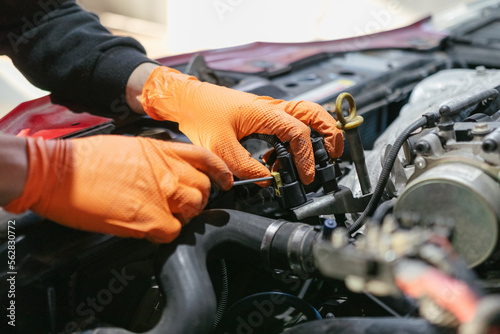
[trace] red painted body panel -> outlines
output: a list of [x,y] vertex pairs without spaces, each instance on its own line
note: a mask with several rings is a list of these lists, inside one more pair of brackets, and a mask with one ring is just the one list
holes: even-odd
[[64,107],[52,103],[49,96],[45,96],[38,99],[26,102],[21,104],[0,120],[0,133],[21,136],[25,136],[42,137],[46,139],[50,139],[64,137],[72,133],[78,132],[101,125],[112,122],[111,119],[95,116],[85,113],[75,113]]

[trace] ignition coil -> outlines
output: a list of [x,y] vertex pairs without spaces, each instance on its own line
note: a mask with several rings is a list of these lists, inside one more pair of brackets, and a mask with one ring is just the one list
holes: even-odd
[[[298,178],[298,174],[291,154],[286,149],[284,145],[277,136],[264,134],[252,134],[242,139],[243,140],[254,138],[265,141],[275,148],[276,159],[278,164],[278,171],[271,173],[274,179],[275,192],[279,205],[284,209],[288,209],[297,207],[307,202],[307,199],[303,185]],[[269,159],[273,161],[275,159]]]
[[329,193],[331,192],[338,191],[339,189],[336,178],[335,166],[331,163],[327,152],[324,146],[324,142],[323,138],[319,137],[320,138],[312,138],[312,144],[314,153],[316,178],[319,180],[323,187],[325,193]]
[[280,206],[285,209],[293,208],[301,205],[305,203],[307,199],[302,183],[298,179],[296,169],[292,159],[292,155],[288,152],[284,154],[279,154],[277,158],[279,166],[278,170],[279,178],[275,176],[276,184],[276,193]]

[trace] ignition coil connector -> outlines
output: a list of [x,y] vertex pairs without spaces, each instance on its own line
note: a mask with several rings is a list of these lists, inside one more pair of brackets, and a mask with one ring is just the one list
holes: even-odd
[[312,138],[312,144],[314,153],[315,163],[315,169],[316,177],[322,185],[325,193],[329,193],[331,192],[338,191],[339,189],[336,179],[335,167],[330,161],[328,154],[324,146],[324,142],[323,138]]
[[274,179],[275,193],[280,206],[284,209],[288,209],[297,207],[307,202],[307,199],[303,185],[298,179],[296,168],[291,155],[286,149],[282,142],[275,135],[257,134],[252,134],[242,139],[243,140],[253,138],[265,141],[271,145],[275,150],[277,156],[276,158],[278,165],[278,173],[275,172],[271,173]]
[[286,154],[279,154],[277,158],[279,166],[278,172],[280,173],[281,184],[277,185],[278,189],[277,194],[279,193],[278,200],[281,207],[285,209],[293,208],[301,205],[305,203],[307,199],[302,183],[298,179],[297,175],[291,154],[287,152]]

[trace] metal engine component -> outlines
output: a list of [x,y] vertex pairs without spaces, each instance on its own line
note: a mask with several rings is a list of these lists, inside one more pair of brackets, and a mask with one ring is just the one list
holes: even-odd
[[[348,142],[351,149],[351,155],[359,180],[362,192],[365,195],[371,193],[372,190],[369,175],[367,169],[362,143],[358,127],[363,123],[363,116],[356,116],[356,105],[353,97],[348,93],[341,93],[336,100],[335,112],[338,120],[337,125],[338,128],[344,131],[346,139]],[[342,112],[342,105],[344,98],[349,104],[349,116],[345,119]]]
[[395,212],[410,212],[419,213],[421,220],[429,221],[434,217],[445,217],[453,219],[455,223],[455,231],[453,235],[453,245],[456,251],[463,256],[469,265],[473,267],[479,265],[487,259],[496,247],[498,236],[498,221],[500,217],[500,210],[497,203],[500,198],[500,184],[479,167],[461,162],[454,162],[445,158],[440,161],[434,161],[426,166],[425,171],[412,180],[406,187],[396,203]]
[[[416,85],[407,104],[403,107],[399,115],[383,134],[379,136],[374,145],[373,149],[365,152],[366,163],[369,168],[369,175],[372,183],[377,183],[382,167],[380,158],[384,156],[387,145],[393,144],[397,137],[407,126],[420,117],[427,111],[438,109],[441,104],[454,99],[459,95],[475,89],[482,89],[486,90],[500,86],[500,70],[489,69],[483,72],[470,69],[451,69],[444,70],[426,78]],[[355,173],[351,173],[347,176],[340,180],[339,184],[347,187],[352,190],[353,194],[357,196],[361,195],[361,189]],[[408,177],[414,172],[410,167],[406,169]],[[405,157],[400,153],[401,161]],[[412,161],[407,161],[407,163],[412,163]]]
[[[441,118],[436,127],[424,135],[418,134],[408,139],[405,151],[406,161],[414,161],[415,171],[396,202],[395,213],[408,212],[418,213],[419,219],[410,224],[418,224],[422,221],[428,222],[437,217],[454,220],[455,228],[452,242],[455,249],[465,259],[469,266],[474,267],[486,261],[497,246],[500,215],[498,204],[500,197],[500,171],[498,147],[500,143],[497,135],[500,123],[496,122],[500,115],[494,103],[494,111],[486,113],[477,112],[464,120],[468,122],[454,122],[448,113],[449,109],[447,105],[440,106]],[[471,122],[478,119],[490,121],[477,123]]]
[[[395,168],[390,175],[397,180],[390,182],[392,196],[398,197],[394,211],[398,215],[405,213],[418,213],[407,225],[427,224],[437,219],[449,219],[454,221],[455,227],[452,243],[457,252],[464,257],[470,267],[475,267],[487,260],[498,247],[500,211],[498,204],[500,200],[499,174],[500,170],[500,124],[499,103],[498,99],[488,105],[478,104],[467,108],[450,118],[443,115],[437,125],[412,135],[399,155],[400,164],[405,168],[399,172],[405,173],[408,183],[398,182]],[[376,142],[372,151],[365,152],[371,179],[377,181],[381,171],[380,159],[384,156],[387,145],[392,144],[402,128],[425,113],[437,111],[444,104],[451,103],[465,93],[487,91],[500,86],[500,70],[472,70],[457,69],[442,71],[424,80],[416,86],[407,105],[403,108],[399,116]],[[355,177],[352,173],[338,183],[342,185],[352,189],[355,196],[362,192]]]

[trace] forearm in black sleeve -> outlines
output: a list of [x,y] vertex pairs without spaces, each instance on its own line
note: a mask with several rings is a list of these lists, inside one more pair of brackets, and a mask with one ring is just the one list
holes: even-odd
[[66,104],[78,103],[87,106],[97,106],[110,109],[118,101],[124,101],[126,84],[130,75],[137,66],[145,62],[152,62],[145,54],[144,48],[135,40],[131,38],[114,36],[100,24],[96,16],[84,10],[73,1],[57,0],[0,0],[0,8],[4,8],[0,14],[0,52],[10,57],[17,68],[35,85],[43,89],[51,91],[55,102]]

